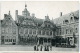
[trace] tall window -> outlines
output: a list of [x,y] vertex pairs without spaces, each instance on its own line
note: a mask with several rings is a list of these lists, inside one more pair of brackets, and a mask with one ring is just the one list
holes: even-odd
[[42,31],[42,35],[45,35],[45,31]]
[[29,29],[29,34],[32,34],[32,29]]
[[46,35],[49,35],[49,31],[46,31]]
[[50,35],[52,35],[52,31],[50,31]]
[[68,29],[66,29],[66,35],[68,33]]
[[33,30],[33,34],[36,34],[36,30]]
[[72,33],[71,29],[70,31],[70,35]]
[[61,34],[61,28],[60,30],[60,36]]
[[28,34],[28,29],[25,29],[25,34]]

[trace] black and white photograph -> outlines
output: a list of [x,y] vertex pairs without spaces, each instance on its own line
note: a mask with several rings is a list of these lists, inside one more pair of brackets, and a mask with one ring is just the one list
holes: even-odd
[[0,2],[0,51],[72,51],[79,52],[79,2],[77,1],[3,1],[5,2]]

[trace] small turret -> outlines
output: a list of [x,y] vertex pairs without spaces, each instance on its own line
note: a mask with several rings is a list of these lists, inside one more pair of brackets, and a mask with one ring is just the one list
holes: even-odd
[[30,14],[28,10],[27,9],[27,5],[25,3],[25,8],[22,12],[22,15],[26,17],[26,16],[30,16]]
[[32,17],[35,18],[35,14],[33,12]]
[[46,17],[45,15],[45,21],[50,21],[48,14]]

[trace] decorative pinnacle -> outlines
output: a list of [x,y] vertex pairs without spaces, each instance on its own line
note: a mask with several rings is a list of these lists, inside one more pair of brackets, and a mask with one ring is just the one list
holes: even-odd
[[25,7],[26,9],[27,5],[25,2]]
[[9,16],[10,14],[10,9],[9,11]]

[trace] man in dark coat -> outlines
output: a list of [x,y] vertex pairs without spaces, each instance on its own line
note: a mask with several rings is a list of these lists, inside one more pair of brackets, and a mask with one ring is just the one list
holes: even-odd
[[36,51],[36,44],[34,47],[34,51]]

